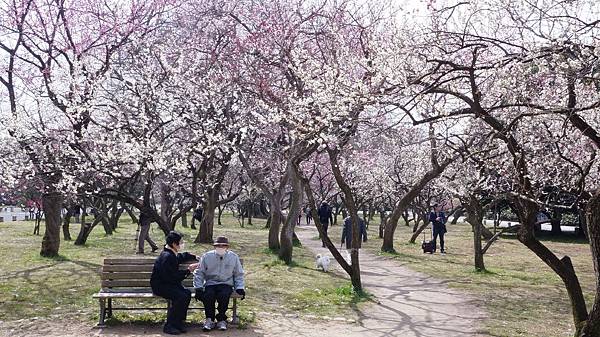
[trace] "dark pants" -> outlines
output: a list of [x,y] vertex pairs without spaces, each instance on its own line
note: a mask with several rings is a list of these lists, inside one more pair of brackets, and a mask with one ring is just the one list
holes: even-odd
[[150,245],[153,251],[158,249],[158,247],[155,243],[150,237],[149,234],[150,226],[149,224],[147,225],[141,225],[138,240],[138,253],[143,253],[144,251],[144,244],[146,240]]
[[206,318],[215,319],[215,301],[217,304],[217,310],[218,312],[216,316],[216,321],[226,321],[227,318],[226,313],[229,303],[230,297],[233,291],[232,286],[224,284],[218,284],[205,287],[205,290],[202,303],[203,302],[205,309],[205,314]]
[[311,219],[311,214],[309,213],[307,214],[306,215],[306,221],[307,225],[310,225]]
[[436,251],[437,247],[437,238],[439,235],[440,246],[441,252],[444,252],[444,237],[445,231],[442,229],[436,230],[434,227],[433,236],[434,252]]
[[[328,233],[327,234],[329,225],[328,223],[321,220],[321,223],[323,228],[324,236],[327,237]],[[321,237],[322,241],[323,241],[323,245],[321,246],[325,247],[324,238],[325,237]]]
[[171,300],[171,305],[168,310],[167,314],[167,318],[165,326],[168,326],[178,328],[182,328],[187,316],[187,312],[191,298],[191,292],[181,286],[162,286],[160,287],[153,287],[153,292],[157,295],[167,299]]

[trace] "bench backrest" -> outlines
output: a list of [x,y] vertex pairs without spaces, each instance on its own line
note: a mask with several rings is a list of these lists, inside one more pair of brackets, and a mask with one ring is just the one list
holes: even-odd
[[[137,288],[150,289],[150,279],[155,259],[153,258],[105,258],[101,273],[102,289],[127,288]],[[191,274],[182,282],[185,287],[193,287],[193,277]],[[194,260],[180,263],[180,270],[184,270],[188,268],[189,264],[198,262]],[[240,261],[243,266],[243,261],[241,258]]]
[[[150,279],[155,259],[147,258],[105,258],[101,273],[102,289],[113,288],[150,288]],[[193,277],[189,275],[183,282],[184,287],[193,287],[192,281]],[[180,270],[185,270],[192,263],[197,262],[193,260],[180,264]]]

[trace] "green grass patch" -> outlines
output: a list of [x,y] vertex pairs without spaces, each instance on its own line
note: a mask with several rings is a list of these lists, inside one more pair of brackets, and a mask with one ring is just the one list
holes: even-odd
[[292,301],[292,307],[295,311],[315,313],[322,315],[331,315],[329,308],[330,303],[341,306],[347,306],[353,304],[357,304],[369,300],[372,296],[365,292],[356,293],[353,289],[352,284],[348,283],[344,285],[336,287],[320,287],[312,289],[306,289],[293,296]]

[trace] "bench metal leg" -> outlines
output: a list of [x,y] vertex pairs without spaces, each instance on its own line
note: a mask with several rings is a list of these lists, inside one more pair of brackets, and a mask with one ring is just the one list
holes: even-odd
[[112,318],[113,317],[112,302],[112,298],[109,298],[108,300],[107,313],[106,317],[108,318]]
[[99,328],[103,328],[107,326],[105,324],[106,306],[106,301],[104,298],[100,298],[99,301],[99,321],[97,326],[95,327]]
[[238,316],[237,313],[237,298],[233,298],[232,317],[231,324],[238,325],[240,321]]

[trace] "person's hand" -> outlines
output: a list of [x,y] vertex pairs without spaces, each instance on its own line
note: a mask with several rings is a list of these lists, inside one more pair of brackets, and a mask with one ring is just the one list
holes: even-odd
[[204,293],[204,289],[202,288],[195,288],[195,299],[199,301],[203,301]]
[[197,270],[198,264],[199,263],[193,263],[195,264],[190,264],[187,269],[189,270],[187,271],[193,272],[196,268]]
[[245,290],[243,289],[236,289],[236,293],[242,296],[241,300],[245,299]]

